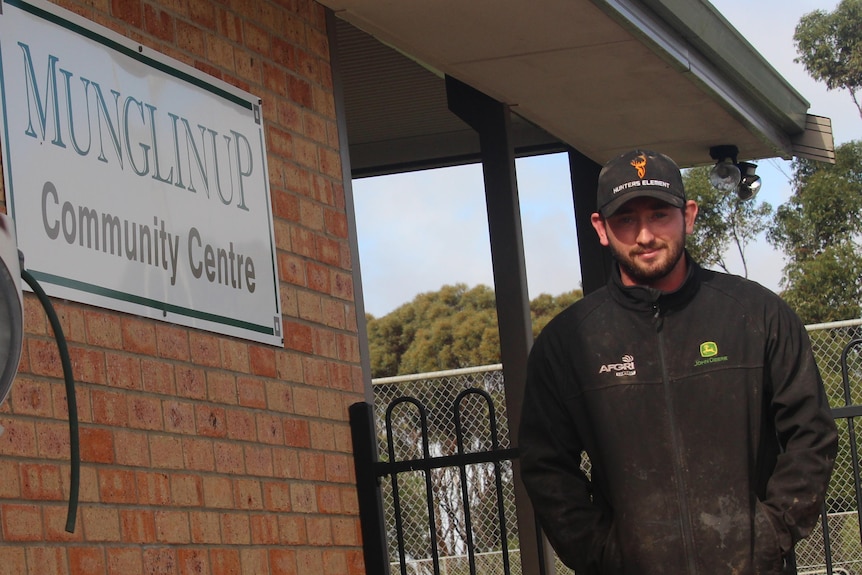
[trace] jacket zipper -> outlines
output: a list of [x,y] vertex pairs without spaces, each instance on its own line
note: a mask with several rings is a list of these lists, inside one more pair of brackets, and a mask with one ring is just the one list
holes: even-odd
[[682,532],[683,548],[689,573],[693,575],[698,573],[695,559],[693,535],[686,493],[686,486],[684,478],[684,461],[676,419],[674,415],[674,407],[669,378],[665,361],[663,331],[663,319],[660,306],[656,302],[653,306],[653,317],[658,340],[659,359],[662,372],[662,379],[671,437],[674,471],[677,481],[678,500],[680,512],[680,517],[679,521]]

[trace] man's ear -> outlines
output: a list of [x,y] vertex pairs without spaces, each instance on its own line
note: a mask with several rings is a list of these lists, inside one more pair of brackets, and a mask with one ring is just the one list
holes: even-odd
[[690,236],[693,233],[694,225],[698,211],[698,206],[694,200],[688,200],[685,205],[684,209],[685,227],[685,233]]
[[603,217],[597,212],[596,212],[591,215],[591,223],[598,236],[601,246],[609,246],[607,235],[606,223]]

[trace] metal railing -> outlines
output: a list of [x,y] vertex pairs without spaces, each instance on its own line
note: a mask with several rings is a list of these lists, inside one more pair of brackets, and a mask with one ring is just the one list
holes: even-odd
[[[514,497],[511,480],[511,459],[516,456],[510,448],[501,364],[373,380],[374,402],[368,412],[379,457],[373,479],[380,485],[378,506],[391,572],[403,575],[521,575]],[[841,437],[835,469],[827,497],[824,526],[796,546],[798,572],[807,573],[862,575],[862,544],[860,526],[859,460],[853,420],[862,414],[862,340],[862,319],[807,327]],[[572,573],[557,561],[557,574]]]

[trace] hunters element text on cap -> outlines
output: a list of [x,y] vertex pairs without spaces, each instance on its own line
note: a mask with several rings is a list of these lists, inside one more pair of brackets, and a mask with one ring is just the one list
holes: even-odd
[[599,212],[605,217],[612,215],[623,204],[636,197],[653,197],[680,208],[685,205],[685,192],[679,167],[672,159],[663,154],[647,150],[634,150],[623,154],[608,162],[601,170],[598,180],[597,204]]

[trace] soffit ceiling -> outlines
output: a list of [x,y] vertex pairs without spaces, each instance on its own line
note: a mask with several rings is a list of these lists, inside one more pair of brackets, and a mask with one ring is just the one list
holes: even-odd
[[736,144],[740,150],[739,160],[792,155],[791,139],[803,131],[808,103],[772,69],[706,0],[645,0],[641,2],[611,2],[584,0],[428,0],[317,0],[335,12],[337,60],[343,85],[351,162],[355,177],[473,161],[478,158],[478,137],[447,108],[444,75],[449,75],[510,106],[514,139],[519,156],[571,146],[599,164],[635,146],[668,152],[682,167],[710,163],[709,147],[720,144]]

